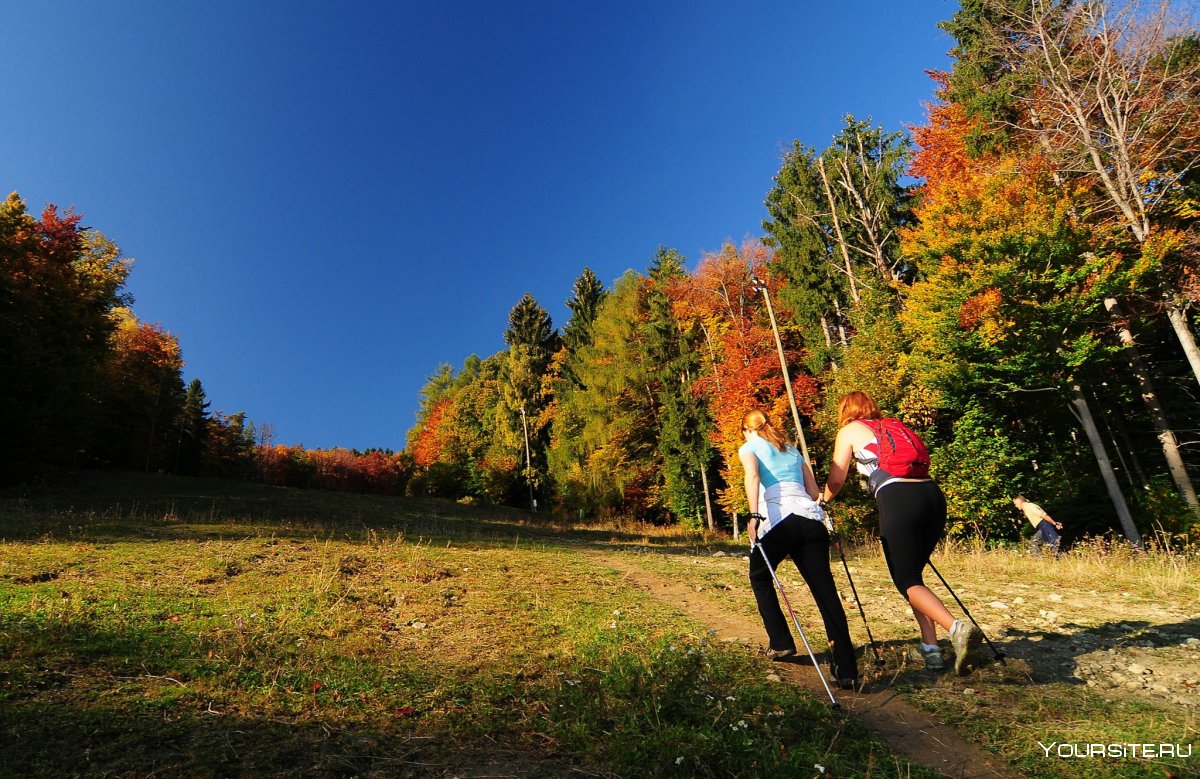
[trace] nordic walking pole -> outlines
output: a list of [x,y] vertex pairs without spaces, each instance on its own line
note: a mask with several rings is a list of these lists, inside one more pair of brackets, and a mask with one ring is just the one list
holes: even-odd
[[929,566],[938,577],[957,603],[967,617],[979,630],[983,638],[995,655],[995,659],[999,660],[1002,665],[1006,665],[1004,658],[1004,653],[997,649],[978,623],[970,613],[945,579],[930,560]]
[[839,554],[845,570],[856,605],[864,623],[868,639],[875,658],[875,665],[880,668],[884,663],[880,650],[876,644],[871,631],[849,570],[848,564],[841,545],[839,536],[833,529],[832,517],[825,508],[825,512],[832,540]]
[[802,629],[778,578],[763,547],[756,541],[754,545],[758,549],[779,592],[798,632],[822,683],[830,699],[832,708],[840,709],[841,705],[836,699],[829,685],[805,634]]
[[807,462],[811,464],[803,432],[782,344],[770,299],[766,283],[752,275],[751,288],[763,294],[776,344],[788,398],[803,458]]

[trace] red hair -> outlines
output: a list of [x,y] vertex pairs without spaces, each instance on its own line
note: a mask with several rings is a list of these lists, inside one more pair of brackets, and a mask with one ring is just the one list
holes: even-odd
[[839,402],[839,428],[855,420],[869,419],[875,420],[883,418],[878,405],[871,396],[864,392],[854,391],[843,396]]

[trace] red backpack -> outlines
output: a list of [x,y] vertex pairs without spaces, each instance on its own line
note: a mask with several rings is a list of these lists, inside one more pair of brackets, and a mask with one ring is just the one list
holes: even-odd
[[927,449],[918,435],[896,418],[886,418],[879,420],[858,419],[868,426],[875,435],[877,442],[878,467],[868,480],[870,492],[873,496],[880,485],[888,479],[896,477],[921,479],[929,477],[930,458]]

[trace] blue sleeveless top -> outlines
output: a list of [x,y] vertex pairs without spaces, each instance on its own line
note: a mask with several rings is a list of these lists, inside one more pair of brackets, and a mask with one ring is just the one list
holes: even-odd
[[746,451],[753,453],[757,461],[760,485],[759,494],[759,513],[765,517],[759,526],[759,537],[763,536],[791,514],[820,521],[824,519],[824,511],[807,493],[804,486],[803,459],[795,446],[781,451],[764,439],[757,436],[751,436],[739,449],[739,453]]
[[758,436],[752,436],[743,444],[743,448],[748,448],[755,456],[759,463],[759,478],[764,489],[780,482],[795,482],[803,485],[802,457],[796,447],[789,447],[781,452],[768,441]]

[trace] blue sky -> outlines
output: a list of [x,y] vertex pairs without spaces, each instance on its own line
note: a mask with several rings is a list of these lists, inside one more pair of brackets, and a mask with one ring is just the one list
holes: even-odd
[[958,8],[948,0],[812,2],[357,2],[207,2],[14,0],[0,29],[1,188],[19,192],[36,214],[48,203],[73,207],[137,261],[128,285],[139,318],[160,323],[183,344],[186,379],[201,378],[214,409],[272,424],[277,443],[401,449],[416,412],[419,390],[438,365],[501,351],[508,312],[527,290],[548,310],[556,326],[565,324],[571,285],[586,265],[608,285],[629,268],[644,272],[658,245],[677,247],[693,267],[701,254],[761,233],[765,195],[792,139],[823,149],[849,112],[893,129],[922,122],[933,88],[925,70],[948,68],[951,39],[935,26]]

